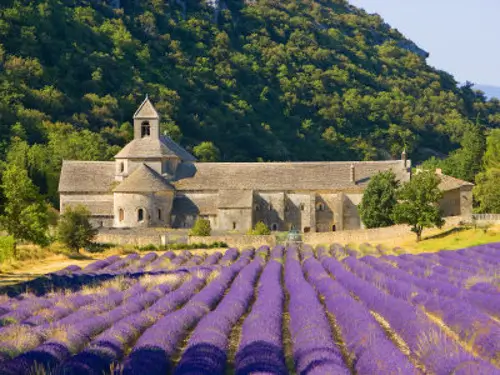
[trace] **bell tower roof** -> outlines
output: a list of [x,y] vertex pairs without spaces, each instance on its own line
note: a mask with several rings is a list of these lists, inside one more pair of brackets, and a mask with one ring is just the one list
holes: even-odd
[[133,117],[135,119],[159,119],[159,116],[156,110],[153,105],[149,99],[149,98],[146,94],[146,97],[135,113]]

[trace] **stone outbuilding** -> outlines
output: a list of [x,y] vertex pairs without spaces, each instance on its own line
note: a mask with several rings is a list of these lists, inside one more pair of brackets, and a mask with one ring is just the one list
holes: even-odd
[[[92,220],[96,226],[121,228],[152,227],[190,228],[199,216],[208,219],[215,230],[246,232],[259,221],[264,221],[272,231],[285,231],[293,228],[306,232],[320,232],[358,229],[363,227],[357,209],[370,178],[379,172],[392,170],[401,182],[409,181],[411,164],[403,152],[401,160],[378,161],[326,162],[212,163],[202,163],[167,136],[160,135],[160,117],[150,100],[146,98],[134,115],[134,139],[115,156],[115,161],[92,162],[82,161],[63,161],[59,187],[61,213],[69,206],[84,204],[92,214]],[[440,187],[445,193],[441,204],[446,216],[466,215],[472,212],[472,184],[440,174],[442,181]]]

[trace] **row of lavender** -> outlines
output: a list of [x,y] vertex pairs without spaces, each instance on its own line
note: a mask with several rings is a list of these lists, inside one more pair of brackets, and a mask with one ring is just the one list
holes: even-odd
[[[136,280],[125,291],[104,291],[88,296],[69,296],[75,300],[82,299],[80,306],[62,307],[55,296],[48,307],[23,308],[27,300],[0,316],[5,325],[0,333],[11,339],[1,343],[0,374],[23,374],[37,364],[54,374],[100,374],[114,371],[118,374],[160,373],[191,374],[224,374],[229,363],[237,374],[285,374],[291,372],[314,374],[420,374],[498,374],[500,337],[499,332],[499,294],[491,282],[469,288],[470,279],[493,280],[500,264],[498,248],[494,246],[419,256],[346,258],[342,262],[332,257],[332,249],[304,247],[302,251],[278,246],[271,250],[261,247],[252,261],[253,250],[243,251],[238,259],[236,250],[227,251],[217,265],[211,261],[203,267],[190,267],[167,282],[145,286]],[[14,333],[23,325],[35,332],[36,339],[20,347]],[[230,353],[230,336],[246,311],[250,313],[243,320],[235,354]],[[51,305],[58,318],[50,325],[36,317],[39,310],[51,310]],[[286,346],[285,331],[291,336],[290,352],[294,360],[294,368],[287,368],[285,358]],[[433,322],[431,316],[436,316],[447,324],[454,336]],[[409,352],[404,352],[393,340],[395,336],[404,340]],[[185,349],[181,353],[177,348],[187,333],[191,333]],[[283,316],[288,312],[291,324],[284,324]],[[56,332],[62,327],[66,333],[62,339]]]

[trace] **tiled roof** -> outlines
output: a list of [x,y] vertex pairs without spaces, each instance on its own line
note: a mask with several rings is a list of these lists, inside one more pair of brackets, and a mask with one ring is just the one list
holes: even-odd
[[174,188],[158,173],[143,163],[112,191],[122,193],[139,193],[154,192],[170,190],[174,190]]
[[59,193],[74,192],[109,193],[110,193],[115,181],[115,162],[75,161],[63,161],[59,184]]
[[439,185],[439,189],[443,191],[447,191],[457,189],[463,186],[473,186],[475,185],[471,183],[454,177],[438,173],[439,178],[440,177],[441,181]]
[[218,208],[252,208],[253,204],[253,190],[220,190],[218,197]]
[[137,110],[134,115],[133,118],[148,118],[155,119],[159,118],[159,116],[156,110],[151,102],[148,97],[146,97]]
[[173,203],[172,214],[176,215],[180,214],[195,215],[215,215],[217,212],[217,201],[213,197],[207,196],[200,196],[195,199],[184,196],[176,196]]
[[[366,187],[371,177],[379,172],[392,169],[400,181],[404,182],[409,180],[410,174],[403,165],[403,161],[397,160],[395,161],[358,162],[295,162],[263,163],[182,163],[178,168],[175,179],[172,183],[177,190],[265,190],[272,191],[295,190],[327,190]],[[350,177],[351,165],[354,165],[354,171],[356,184],[352,183]]]
[[170,138],[166,136],[162,136],[160,139],[153,137],[146,137],[135,139],[130,142],[114,157],[117,158],[158,158],[172,156],[178,157],[183,161],[196,161],[195,157],[188,152],[176,143]]

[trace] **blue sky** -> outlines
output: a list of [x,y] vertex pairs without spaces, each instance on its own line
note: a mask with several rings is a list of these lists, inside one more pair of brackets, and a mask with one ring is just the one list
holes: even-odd
[[460,82],[470,81],[477,84],[500,85],[500,0],[349,0],[351,4],[363,8],[368,12],[380,14],[384,20],[422,48],[430,53],[428,60],[429,64],[439,69],[444,70],[454,75],[456,80]]

